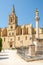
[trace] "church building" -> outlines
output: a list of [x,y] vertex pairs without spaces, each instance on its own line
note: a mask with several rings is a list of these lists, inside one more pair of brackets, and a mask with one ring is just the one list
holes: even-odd
[[[39,25],[39,19],[40,21],[39,13],[38,9],[36,9],[35,14],[36,14],[35,19],[36,24],[36,28],[33,28],[32,24],[31,23],[27,25],[21,25],[23,26],[18,25],[18,16],[17,18],[15,11],[14,6],[13,4],[12,11],[12,12],[9,16],[8,24],[8,28],[4,27],[6,28],[0,28],[0,36],[2,39],[2,45],[3,49],[7,49],[18,48],[22,46],[24,47],[28,47],[28,46],[34,49],[34,45],[35,45],[35,51],[39,50],[43,50],[43,28],[40,28]],[[33,47],[31,47],[32,45]],[[31,50],[32,50],[32,49],[31,48]]]

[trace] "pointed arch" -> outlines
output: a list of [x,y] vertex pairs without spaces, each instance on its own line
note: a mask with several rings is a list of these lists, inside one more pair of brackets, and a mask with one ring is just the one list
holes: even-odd
[[7,36],[7,29],[5,27],[2,32],[2,36]]
[[19,28],[17,26],[16,31],[16,35],[20,34],[19,33]]
[[17,27],[16,31],[16,35],[21,35],[22,34],[22,30],[21,27]]
[[23,29],[23,33],[25,36],[26,32],[26,27],[24,25]]
[[28,34],[28,28],[26,28],[26,34]]

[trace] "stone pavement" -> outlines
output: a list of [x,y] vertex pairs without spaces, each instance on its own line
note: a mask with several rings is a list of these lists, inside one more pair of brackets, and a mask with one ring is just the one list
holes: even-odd
[[9,58],[8,59],[4,59],[0,60],[0,65],[43,65],[43,60],[30,62],[27,62],[20,57],[17,53],[17,50],[7,50],[9,51],[5,51],[9,54]]

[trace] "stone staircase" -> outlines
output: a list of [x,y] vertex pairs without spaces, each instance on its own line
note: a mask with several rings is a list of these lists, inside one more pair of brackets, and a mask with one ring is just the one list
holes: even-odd
[[2,52],[0,52],[0,59],[8,59],[9,57],[9,55],[7,51],[6,52],[4,51]]

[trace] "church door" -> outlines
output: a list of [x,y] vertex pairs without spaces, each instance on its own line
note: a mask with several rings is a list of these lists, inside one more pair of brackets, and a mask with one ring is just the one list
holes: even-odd
[[13,44],[12,46],[12,42],[10,42],[10,48],[12,48]]

